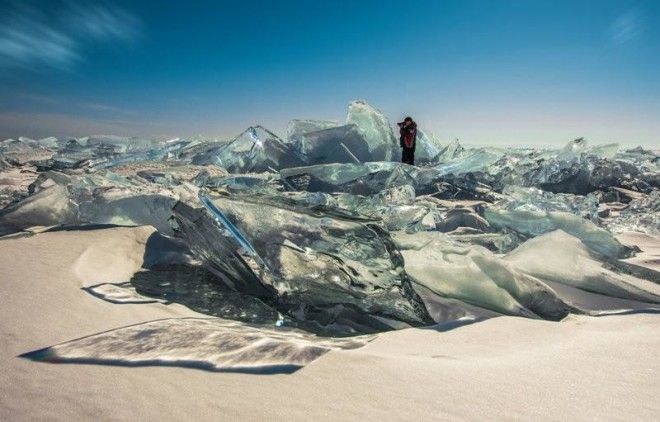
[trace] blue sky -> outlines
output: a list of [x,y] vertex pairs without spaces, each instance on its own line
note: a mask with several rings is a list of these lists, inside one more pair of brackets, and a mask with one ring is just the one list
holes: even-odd
[[384,112],[392,122],[409,114],[441,140],[458,139],[475,144],[562,144],[581,135],[596,143],[611,141],[660,148],[660,1],[524,1],[266,1],[82,1],[4,1],[0,5],[0,137],[92,134],[205,136],[231,137],[250,125],[261,124],[283,135],[289,118],[344,119],[348,101],[363,98]]

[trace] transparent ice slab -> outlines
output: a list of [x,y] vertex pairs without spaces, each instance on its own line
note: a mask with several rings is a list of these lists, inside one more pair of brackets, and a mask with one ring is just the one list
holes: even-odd
[[364,137],[368,145],[371,161],[389,161],[393,159],[393,152],[398,145],[397,139],[394,134],[389,121],[381,112],[364,101],[354,101],[349,104],[348,113],[346,120],[347,124],[355,124],[360,132]]
[[192,209],[181,204],[174,208],[179,232],[216,273],[224,276],[237,290],[254,289],[267,296],[268,291],[281,310],[300,319],[327,319],[337,304],[359,311],[356,315],[378,316],[419,325],[430,319],[424,307],[413,294],[407,281],[401,258],[385,231],[381,227],[346,217],[319,215],[312,210],[291,205],[275,197],[233,196],[212,198],[212,205],[238,230],[233,230],[223,223],[216,224],[217,213]]

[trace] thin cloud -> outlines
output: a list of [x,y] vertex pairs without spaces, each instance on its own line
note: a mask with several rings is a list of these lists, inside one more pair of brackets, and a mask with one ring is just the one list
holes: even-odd
[[90,42],[103,43],[117,41],[125,43],[134,41],[141,33],[142,25],[139,19],[127,11],[120,8],[92,4],[84,6],[67,5],[55,14],[55,19],[36,9],[23,7],[8,12],[0,23],[0,69],[27,69],[38,70],[45,67],[64,70],[69,69],[79,62],[83,61],[85,48]]
[[30,102],[54,106],[58,108],[66,106],[67,110],[72,108],[100,112],[110,115],[137,116],[141,114],[133,110],[119,107],[107,104],[96,102],[77,102],[63,101],[53,97],[30,93],[19,93],[18,97]]
[[31,66],[46,65],[56,68],[66,68],[80,59],[77,42],[69,35],[47,25],[32,17],[25,16],[11,20],[0,27],[0,67],[12,67],[27,68]]
[[99,103],[84,103],[77,103],[82,107],[91,110],[110,113],[124,115],[128,115],[135,116],[140,114],[134,111],[110,105]]
[[170,125],[147,120],[111,119],[92,117],[73,116],[59,113],[24,113],[12,112],[4,113],[0,112],[0,139],[15,138],[19,136],[27,136],[35,139],[48,136],[87,136],[91,134],[104,133],[125,136],[142,136],[158,134],[170,135],[176,131]]
[[66,20],[71,22],[73,27],[77,27],[85,35],[89,35],[99,40],[112,40],[114,39],[128,42],[136,39],[141,33],[141,23],[135,16],[124,10],[119,8],[110,8],[99,5],[86,6],[88,7],[73,6],[70,11],[66,13]]
[[634,40],[639,37],[643,30],[642,21],[642,12],[638,9],[630,9],[616,18],[610,28],[611,39],[616,44],[622,45]]
[[43,95],[27,93],[21,93],[16,95],[17,97],[24,100],[41,103],[46,104],[55,104],[53,105],[61,104],[61,101],[52,97],[47,96]]

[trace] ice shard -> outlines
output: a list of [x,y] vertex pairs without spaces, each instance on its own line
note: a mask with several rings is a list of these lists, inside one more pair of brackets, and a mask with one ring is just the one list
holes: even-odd
[[125,165],[130,163],[139,162],[151,162],[162,161],[173,157],[189,143],[185,141],[181,141],[177,138],[168,141],[160,145],[144,150],[138,150],[128,154],[124,154],[117,156],[104,157],[96,160],[90,163],[91,167],[102,169]]
[[0,142],[0,155],[4,161],[11,165],[20,166],[28,164],[35,165],[39,165],[47,162],[52,158],[56,151],[46,147],[33,140],[25,141],[9,139]]
[[444,175],[452,174],[455,175],[461,175],[467,173],[471,173],[479,171],[484,171],[491,165],[501,158],[504,152],[491,148],[480,148],[465,155],[440,163],[435,167],[439,174]]
[[434,158],[439,162],[443,162],[450,161],[461,156],[465,151],[465,150],[461,145],[458,139],[455,139],[439,150],[438,155]]
[[660,190],[655,190],[647,195],[640,195],[628,203],[627,206],[611,218],[606,218],[602,221],[606,227],[614,233],[622,233],[628,231],[639,232],[648,234],[652,236],[660,236]]
[[[425,131],[420,128],[417,128],[417,132],[415,156],[415,161],[421,164],[435,162],[441,150],[440,145],[432,138],[427,135]],[[398,157],[394,157],[395,161]]]
[[368,161],[372,161],[372,156],[367,141],[354,124],[347,124],[349,125],[338,126],[311,132],[300,135],[299,141],[296,145],[296,149],[306,162],[312,164],[343,163],[351,163]]
[[650,281],[638,278],[628,274],[617,274],[606,261],[596,259],[581,240],[562,231],[558,230],[530,240],[520,246],[505,257],[506,261],[516,266],[520,271],[543,280],[566,284],[584,290],[625,299],[660,304],[660,286]]
[[[627,309],[660,309],[660,289],[653,281],[622,272],[617,274],[611,260],[594,257],[582,241],[559,230],[527,241],[514,250],[503,256],[493,254],[488,250],[474,246],[467,248],[456,243],[449,237],[440,233],[396,234],[394,238],[406,262],[406,269],[415,286],[419,285],[441,298],[454,300],[498,313],[550,319],[561,319],[570,312],[579,313],[599,314],[605,311],[621,312]],[[435,298],[427,292],[423,297],[430,301]],[[586,299],[591,294],[596,296]]]
[[537,279],[527,275],[486,249],[474,246],[469,248],[456,245],[448,236],[437,233],[415,234],[413,239],[410,235],[398,234],[395,238],[406,263],[406,268],[412,280],[442,297],[457,300],[500,313],[536,318],[561,319],[572,309],[566,304],[546,285]]
[[435,228],[434,220],[428,223],[425,219],[432,209],[426,204],[415,204],[415,189],[410,185],[403,185],[383,190],[377,194],[368,196],[356,195],[345,193],[333,194],[333,207],[375,220],[381,221],[388,230],[407,230],[414,231]]
[[280,171],[282,178],[297,190],[332,193],[337,192],[342,192],[365,195],[375,194],[384,189],[405,185],[417,185],[416,177],[417,171],[414,167],[399,163],[385,162],[375,162],[360,164],[330,164],[284,169]]
[[198,208],[179,201],[173,209],[173,218],[170,222],[175,232],[179,236],[185,240],[195,255],[204,262],[206,268],[214,274],[228,287],[236,291],[247,294],[268,302],[274,295],[273,290],[263,283],[257,275],[261,272],[260,264],[254,260],[255,255],[242,249],[235,236],[229,232],[225,233],[224,228],[217,223],[217,217],[208,212],[207,208]]
[[391,161],[393,158],[393,152],[398,150],[398,143],[395,137],[388,119],[379,111],[364,101],[354,101],[349,104],[346,122],[349,124],[355,124],[367,142],[371,159],[367,161]]
[[32,185],[33,194],[22,200],[0,211],[0,232],[9,233],[20,231],[33,226],[69,225],[78,224],[151,225],[163,233],[172,234],[168,221],[171,216],[171,209],[180,198],[193,198],[196,192],[194,186],[188,185],[169,189],[111,173],[82,175],[69,175],[53,170],[42,174]]
[[[169,187],[181,185],[188,183],[198,186],[204,186],[208,183],[213,183],[213,180],[229,177],[227,171],[221,167],[213,166],[200,166],[177,162],[149,161],[130,161],[125,163],[116,165],[102,172],[111,177],[121,177],[132,180],[138,183],[159,185],[165,187]],[[94,167],[98,169],[101,167]]]
[[485,207],[484,214],[485,218],[491,226],[499,230],[510,230],[527,238],[534,237],[560,229],[580,239],[592,252],[608,258],[623,258],[631,255],[631,250],[623,245],[608,231],[597,226],[592,222],[581,217],[570,213],[557,211],[536,211],[520,209],[510,210],[496,206]]
[[611,159],[615,157],[620,148],[619,144],[615,143],[609,143],[611,144],[596,145],[591,147],[587,149],[586,153],[600,158],[604,158]]
[[0,235],[16,232],[34,226],[49,226],[61,224],[73,224],[77,222],[77,208],[76,204],[69,200],[69,193],[66,187],[52,183],[45,186],[38,192],[0,211]]
[[[234,285],[238,286],[233,278],[238,272],[247,273],[238,279],[242,284],[251,279],[250,286],[261,285],[263,290],[275,292],[273,298],[280,310],[304,320],[327,321],[322,325],[337,322],[337,318],[359,322],[356,318],[380,317],[418,325],[430,320],[426,310],[412,291],[403,268],[403,262],[387,233],[379,226],[344,217],[321,215],[311,209],[291,205],[277,197],[237,196],[212,198],[212,203],[242,233],[239,237],[235,233],[223,238],[217,235],[223,230],[213,229],[204,213],[179,205],[174,209],[177,224],[190,243],[193,250],[198,250],[212,269],[222,268]],[[249,253],[252,262],[246,261],[245,256],[236,257],[236,250],[227,245],[235,243],[250,252],[241,242],[240,238],[248,239],[259,260]],[[338,304],[346,310],[340,312],[337,308]]]
[[511,185],[504,188],[502,200],[498,204],[509,210],[525,210],[541,212],[544,211],[558,211],[571,213],[595,222],[598,218],[598,199],[595,195],[591,194],[585,196],[547,192],[533,187],[528,188]]
[[238,173],[261,172],[267,171],[271,168],[277,169],[302,165],[302,161],[296,152],[292,150],[291,146],[266,129],[260,126],[249,127],[249,128],[228,144],[212,145],[208,150],[199,152],[191,157],[191,163],[198,165],[215,165],[225,168],[231,173]]
[[85,145],[88,147],[93,147],[98,149],[105,148],[111,149],[114,152],[124,154],[124,153],[133,154],[144,152],[150,150],[159,148],[162,144],[172,140],[164,140],[143,138],[131,137],[125,137],[106,135],[95,135],[87,138]]
[[288,122],[286,133],[286,138],[289,143],[296,144],[300,143],[303,135],[310,133],[341,126],[340,122],[329,120],[314,120],[294,119]]
[[581,137],[568,143],[558,152],[557,157],[559,160],[570,162],[579,160],[584,152],[586,152],[588,147],[588,142],[585,138]]
[[8,164],[4,165],[0,159],[0,210],[14,203],[18,202],[30,194],[30,185],[37,179],[39,174],[36,168],[31,166],[24,166],[16,167]]

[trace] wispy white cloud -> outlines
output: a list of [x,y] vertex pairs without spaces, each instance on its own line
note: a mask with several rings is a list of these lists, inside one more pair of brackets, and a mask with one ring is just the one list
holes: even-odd
[[8,69],[17,68],[38,70],[44,67],[60,69],[66,69],[83,60],[85,47],[91,42],[130,42],[136,39],[141,32],[142,26],[139,19],[124,9],[95,4],[85,6],[65,5],[54,13],[47,14],[34,8],[22,7],[7,11],[0,21],[0,69]]
[[37,65],[46,65],[57,68],[66,68],[76,61],[80,59],[77,42],[70,35],[49,26],[30,16],[19,16],[10,21],[3,24],[0,28],[0,66],[7,67],[27,67]]
[[110,8],[100,5],[92,5],[86,7],[76,6],[72,6],[66,14],[65,20],[71,22],[72,26],[76,28],[85,35],[89,35],[99,40],[113,40],[132,41],[139,36],[142,28],[142,25],[138,18],[125,10],[118,8]]
[[625,44],[639,37],[643,30],[642,13],[640,9],[635,8],[627,11],[618,16],[611,25],[610,32],[612,41],[617,44]]

